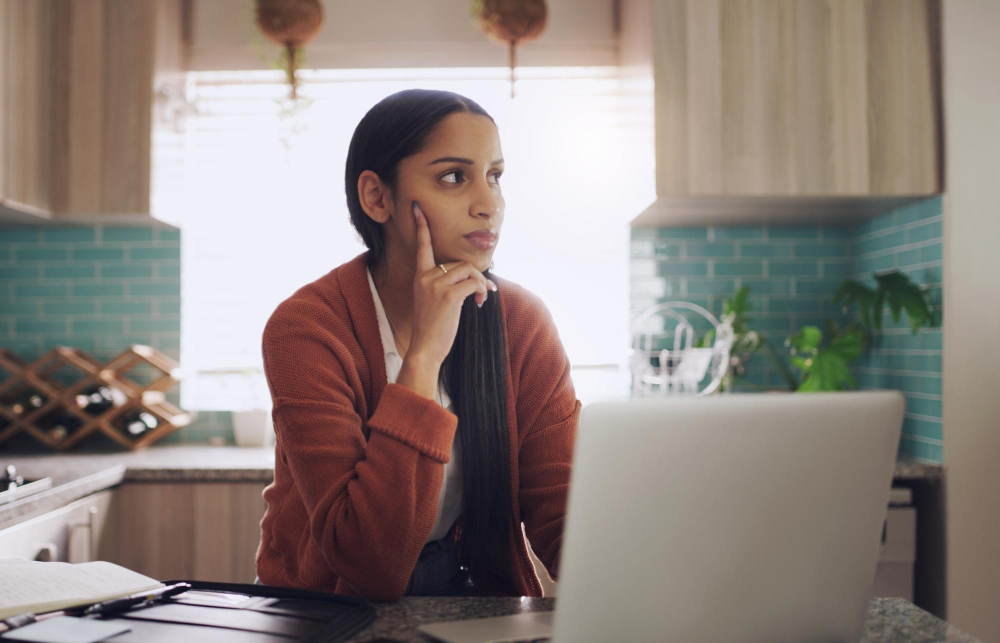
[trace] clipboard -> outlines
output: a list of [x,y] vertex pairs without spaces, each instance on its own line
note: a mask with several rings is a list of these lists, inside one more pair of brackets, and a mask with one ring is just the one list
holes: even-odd
[[166,585],[182,582],[189,583],[192,587],[183,593],[160,602],[138,605],[126,611],[92,617],[106,621],[118,621],[129,626],[130,631],[112,636],[114,643],[163,643],[181,641],[188,643],[212,643],[222,640],[235,643],[288,643],[292,641],[310,643],[346,641],[366,627],[376,618],[376,610],[365,598],[276,586],[187,580],[168,580]]

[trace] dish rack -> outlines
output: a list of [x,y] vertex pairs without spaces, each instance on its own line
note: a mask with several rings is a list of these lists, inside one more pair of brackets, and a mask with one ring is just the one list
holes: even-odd
[[[632,322],[632,343],[630,353],[630,369],[632,373],[632,396],[703,396],[718,390],[729,368],[734,332],[730,323],[726,320],[720,321],[706,309],[695,304],[679,301],[669,301],[647,308]],[[711,331],[711,346],[698,346],[696,324]]]
[[[69,449],[92,434],[102,434],[129,450],[140,449],[189,424],[194,417],[166,400],[166,393],[181,377],[179,363],[149,345],[133,344],[108,362],[102,363],[81,349],[57,345],[30,364],[9,350],[0,348],[0,370],[7,374],[0,382],[0,446],[17,434],[26,434],[43,444],[59,451]],[[89,413],[78,397],[94,387],[107,387],[114,395],[114,403],[96,414]],[[143,413],[156,419],[155,427],[134,436],[115,423]],[[75,418],[75,428],[63,435],[48,428],[46,423],[51,417]],[[18,414],[6,402],[26,395],[34,395],[39,404]],[[155,373],[144,385],[133,376],[150,368]]]

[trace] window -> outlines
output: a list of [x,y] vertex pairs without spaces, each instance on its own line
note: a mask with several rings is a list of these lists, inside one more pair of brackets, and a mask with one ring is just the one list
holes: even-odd
[[408,87],[448,89],[478,101],[498,123],[506,164],[503,187],[507,205],[503,235],[493,259],[496,273],[540,295],[552,313],[574,368],[573,377],[581,401],[627,391],[629,220],[653,200],[652,112],[630,106],[615,67],[519,68],[515,99],[510,99],[509,70],[501,68],[323,70],[301,71],[307,105],[291,113],[283,105],[287,91],[281,72],[192,72],[187,80],[187,99],[191,107],[182,132],[158,149],[153,199],[159,217],[182,227],[182,407],[194,410],[265,408],[271,403],[261,369],[260,340],[264,324],[277,305],[299,288],[365,250],[348,219],[343,181],[344,162],[353,129],[367,110],[386,95]]

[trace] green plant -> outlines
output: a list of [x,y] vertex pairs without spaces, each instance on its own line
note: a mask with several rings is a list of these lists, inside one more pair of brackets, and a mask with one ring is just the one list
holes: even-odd
[[[730,323],[734,332],[734,340],[730,352],[730,367],[723,384],[723,390],[731,390],[735,381],[745,376],[747,364],[755,353],[762,352],[775,369],[783,376],[791,390],[797,388],[799,382],[768,338],[749,328],[750,321],[748,315],[751,309],[748,299],[750,288],[744,284],[736,292],[732,298],[726,298],[723,302],[723,312],[719,321]],[[697,345],[704,347],[710,346],[714,340],[715,330],[709,330],[701,339]]]
[[874,274],[877,287],[873,288],[854,280],[846,280],[834,291],[833,298],[834,303],[843,303],[845,312],[856,302],[859,306],[860,322],[869,329],[881,330],[884,310],[884,304],[888,305],[894,321],[898,323],[901,310],[906,312],[913,334],[923,327],[932,325],[933,319],[926,292],[905,275],[897,271],[880,274]]
[[801,370],[803,375],[801,383],[796,390],[801,392],[836,391],[856,387],[856,382],[849,369],[849,364],[860,357],[865,343],[865,334],[862,329],[849,326],[841,331],[833,321],[829,322],[828,342],[824,345],[822,332],[817,326],[803,326],[798,333],[789,337],[785,344],[790,346],[792,355],[791,360],[794,365]]
[[[933,317],[927,293],[908,277],[897,270],[881,274],[874,274],[874,287],[849,278],[841,283],[832,294],[832,301],[843,305],[844,312],[848,313],[853,305],[858,304],[858,317],[842,328],[828,319],[826,333],[816,326],[804,326],[796,333],[788,337],[785,342],[791,353],[791,362],[801,373],[801,380],[795,376],[782,357],[767,338],[749,329],[747,296],[749,288],[744,286],[724,302],[722,319],[732,324],[735,336],[732,352],[730,375],[726,379],[743,377],[746,363],[754,353],[762,350],[776,370],[786,381],[790,390],[803,392],[836,391],[857,387],[857,383],[850,371],[850,364],[858,359],[866,348],[873,332],[882,329],[884,309],[887,305],[894,321],[898,323],[902,313],[906,314],[913,334],[933,324]],[[710,331],[702,338],[701,345],[708,346],[714,340],[714,331]]]

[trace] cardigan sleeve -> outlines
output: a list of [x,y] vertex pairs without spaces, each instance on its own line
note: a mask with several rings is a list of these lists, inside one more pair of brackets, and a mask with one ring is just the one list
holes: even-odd
[[557,580],[569,486],[574,443],[581,407],[570,376],[570,364],[550,313],[541,300],[535,299],[538,321],[522,341],[523,354],[532,358],[523,360],[518,384],[518,426],[522,428],[519,440],[519,504],[526,534],[533,550],[546,568],[553,580]]
[[[349,584],[360,595],[375,601],[394,601],[401,597],[434,521],[437,499],[457,424],[456,415],[399,383],[388,383],[368,424],[370,432],[366,443],[355,403],[355,391],[361,390],[351,354],[330,330],[337,322],[323,316],[323,306],[308,306],[298,303],[278,308],[265,326],[262,343],[265,373],[273,400],[273,417],[276,437],[308,516],[308,523],[297,527],[306,531],[332,572]],[[300,566],[313,563],[302,547],[296,552],[284,552]]]

